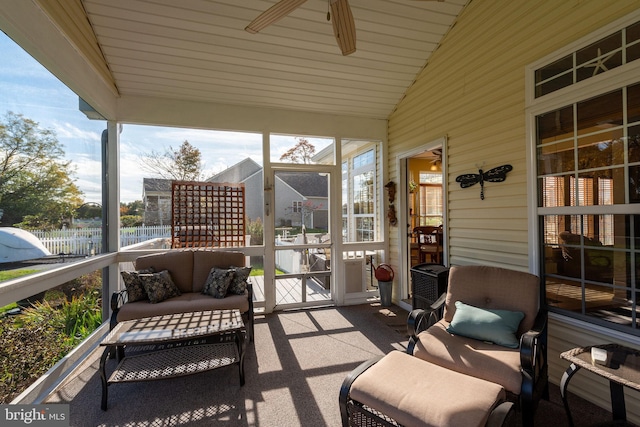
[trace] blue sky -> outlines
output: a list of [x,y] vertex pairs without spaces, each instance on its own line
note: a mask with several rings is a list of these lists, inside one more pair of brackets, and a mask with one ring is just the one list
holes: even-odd
[[[8,111],[21,114],[39,123],[41,128],[52,129],[63,146],[67,157],[74,164],[76,183],[83,192],[86,202],[101,202],[101,181],[100,136],[107,122],[89,120],[78,109],[78,97],[55,77],[4,34],[0,31],[0,117],[4,118]],[[142,199],[142,178],[155,176],[140,167],[141,158],[153,151],[163,153],[170,147],[177,148],[186,140],[201,151],[205,179],[248,157],[262,165],[262,138],[259,134],[131,125],[125,124],[120,138],[121,168],[121,202],[129,202]],[[276,158],[295,144],[295,137],[272,138],[272,157]],[[325,143],[312,137],[319,152]]]

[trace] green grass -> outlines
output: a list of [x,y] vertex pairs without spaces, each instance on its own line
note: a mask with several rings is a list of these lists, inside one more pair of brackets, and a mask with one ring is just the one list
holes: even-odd
[[0,308],[0,315],[1,315],[6,312],[15,308],[19,306],[15,302]]
[[16,270],[0,271],[0,281],[5,281],[13,279],[19,277],[27,275],[32,274],[39,271],[36,269],[19,269],[21,270]]
[[[0,271],[0,281],[4,281],[9,280],[37,272],[39,270],[33,269],[25,269],[23,270],[18,270]],[[0,315],[18,306],[18,304],[14,302],[6,306],[0,308]]]
[[[253,265],[251,271],[250,276],[264,276],[264,269],[262,265]],[[278,269],[276,269],[276,275],[285,274],[284,272]]]

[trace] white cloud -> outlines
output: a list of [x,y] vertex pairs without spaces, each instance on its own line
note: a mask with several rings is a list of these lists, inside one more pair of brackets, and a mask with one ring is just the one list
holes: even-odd
[[62,122],[54,121],[51,129],[55,131],[59,139],[68,139],[90,141],[94,143],[100,143],[101,139],[101,134],[96,132],[92,130],[82,129],[68,122]]
[[[70,90],[7,37],[0,32],[0,50],[3,54],[3,59],[0,63],[0,115],[9,110],[19,113],[39,123],[42,128],[54,130],[65,151],[66,156],[74,165],[76,183],[85,196],[85,201],[101,203],[101,135],[106,122],[88,120],[78,109],[78,97]],[[262,165],[262,134],[182,128],[175,128],[134,125],[124,125],[120,138],[120,201],[129,202],[142,199],[142,178],[154,176],[141,167],[141,157],[154,151],[162,153],[171,147],[177,150],[185,139],[201,151],[205,179],[249,157]],[[277,135],[272,138],[270,150],[272,159],[277,161],[284,152],[295,145],[297,137]],[[320,151],[327,143],[328,139],[306,137]]]
[[141,158],[152,152],[163,153],[171,147],[176,150],[186,140],[201,151],[202,159],[203,178],[206,179],[249,157],[258,163],[262,165],[262,138],[260,134],[180,128],[176,128],[130,125],[125,125],[120,137],[121,179],[121,197],[122,201],[140,200],[142,196],[142,179],[146,177],[156,177],[153,173],[144,171],[140,164]]

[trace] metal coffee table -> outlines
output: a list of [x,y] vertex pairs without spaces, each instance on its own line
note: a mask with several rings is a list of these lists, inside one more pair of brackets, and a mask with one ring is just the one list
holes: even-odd
[[[121,322],[107,335],[100,345],[105,347],[100,363],[100,370],[102,382],[102,410],[107,410],[108,386],[115,383],[157,380],[193,374],[235,364],[239,366],[240,385],[244,385],[244,355],[246,330],[239,309],[182,313]],[[106,362],[110,354],[118,353],[119,364],[108,378],[106,371]]]

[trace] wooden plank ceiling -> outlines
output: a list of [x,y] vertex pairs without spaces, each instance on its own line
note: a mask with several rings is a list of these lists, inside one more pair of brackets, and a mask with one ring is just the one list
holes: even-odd
[[386,119],[405,93],[462,10],[467,0],[426,1],[416,0],[349,0],[355,21],[357,36],[357,52],[347,56],[342,55],[334,37],[331,23],[327,21],[328,0],[309,0],[286,17],[255,34],[244,31],[246,25],[274,4],[276,0],[81,0],[119,94],[125,96],[149,96],[196,101],[286,109]]

